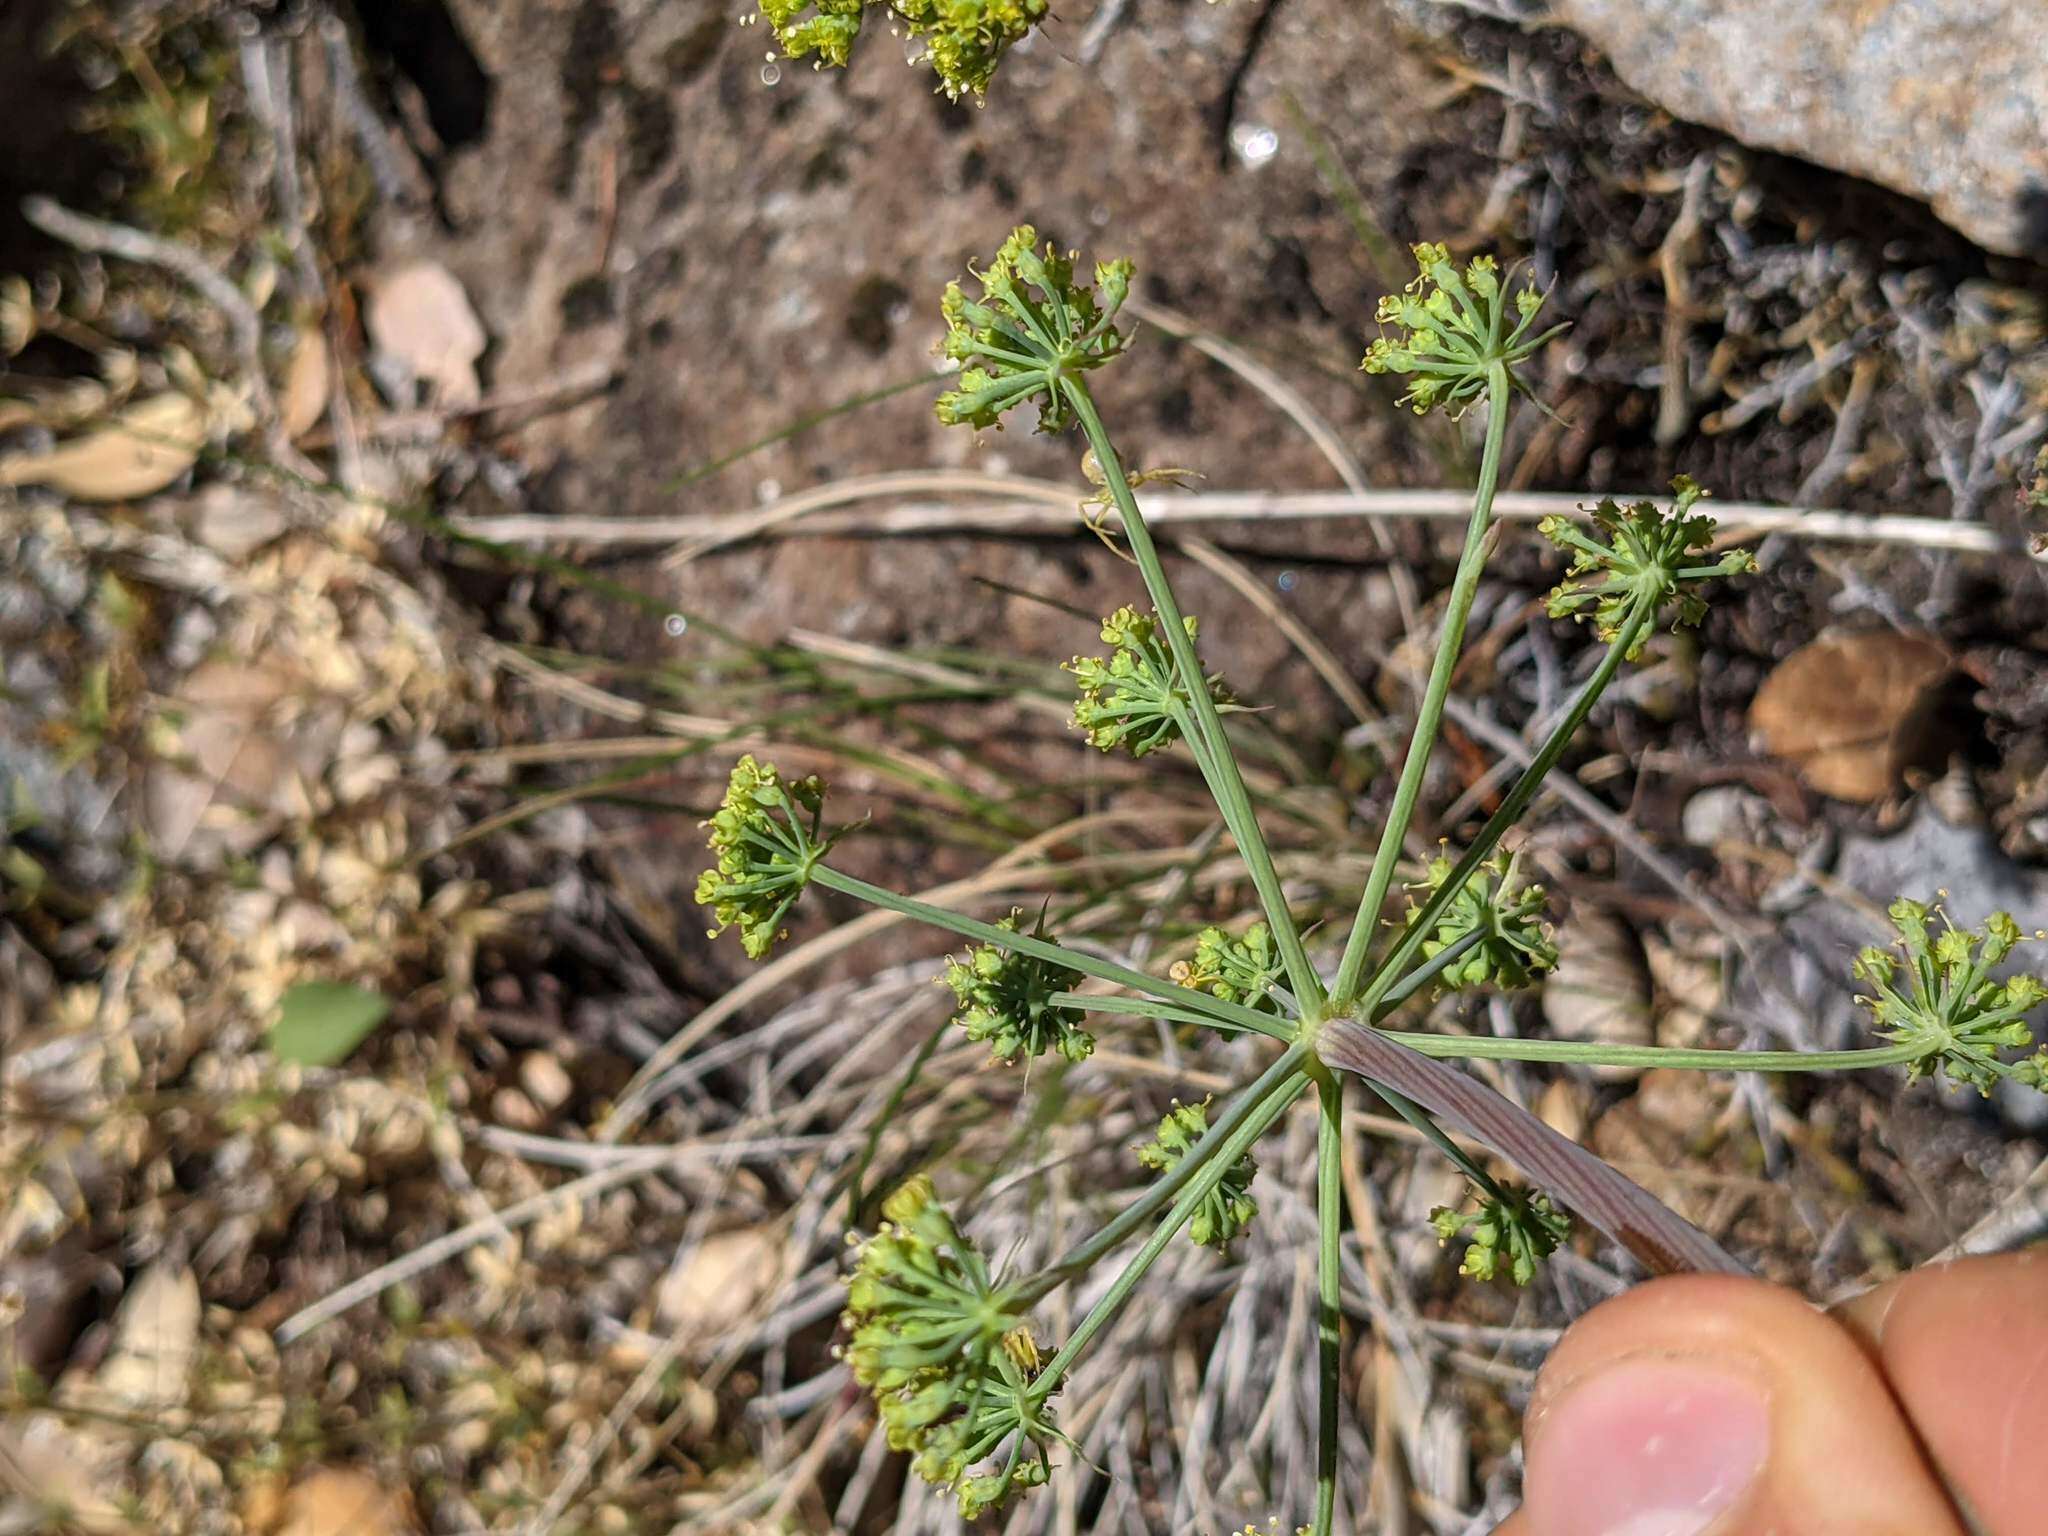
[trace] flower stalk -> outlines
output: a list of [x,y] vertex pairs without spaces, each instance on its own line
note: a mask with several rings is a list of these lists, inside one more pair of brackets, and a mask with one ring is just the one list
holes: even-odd
[[1489,415],[1473,508],[1431,667],[1392,802],[1331,990],[1340,1009],[1354,997],[1414,814],[1440,727],[1451,683],[1483,569],[1505,437],[1511,382],[1505,363],[1495,362],[1486,369],[1485,380]]
[[[1118,319],[1134,278],[1129,262],[1097,263],[1091,279],[1027,225],[1015,231],[967,291],[947,288],[941,350],[961,371],[936,405],[941,421],[988,431],[1025,406],[1041,432],[1080,430],[1103,498],[1115,510],[1150,608],[1121,605],[1100,626],[1107,656],[1074,658],[1075,725],[1093,746],[1141,761],[1186,746],[1241,857],[1260,910],[1241,936],[1209,926],[1166,978],[1096,956],[1015,913],[992,923],[901,894],[833,867],[821,785],[743,757],[709,826],[714,859],[697,895],[755,959],[770,952],[802,893],[814,884],[969,941],[943,971],[965,1036],[990,1047],[992,1070],[1044,1056],[1089,1071],[1095,1020],[1139,1019],[1273,1038],[1283,1049],[1221,1107],[1175,1103],[1136,1157],[1154,1182],[1043,1270],[1014,1278],[995,1272],[921,1177],[890,1196],[880,1229],[861,1245],[847,1293],[848,1363],[919,1475],[954,1489],[967,1517],[1045,1482],[1067,1441],[1049,1403],[1176,1236],[1224,1251],[1257,1219],[1255,1146],[1308,1088],[1316,1090],[1318,1425],[1314,1536],[1335,1531],[1342,1374],[1344,1071],[1353,1072],[1473,1185],[1472,1209],[1436,1211],[1431,1224],[1471,1278],[1527,1285],[1572,1227],[1548,1194],[1497,1178],[1444,1129],[1447,1124],[1507,1152],[1607,1232],[1664,1266],[1740,1267],[1617,1173],[1465,1075],[1422,1058],[1777,1072],[1902,1068],[1986,1092],[2006,1082],[2048,1090],[2048,1049],[2034,1052],[2028,1019],[2048,997],[2048,980],[2009,971],[2024,936],[2004,913],[1960,930],[1935,906],[1895,903],[1893,946],[1866,950],[1855,966],[1880,1046],[1828,1052],[1689,1049],[1384,1030],[1397,1009],[1428,990],[1527,986],[1555,963],[1541,893],[1500,850],[1625,664],[1639,657],[1659,623],[1699,624],[1706,584],[1754,568],[1744,551],[1717,552],[1699,486],[1679,480],[1675,508],[1601,502],[1588,530],[1553,519],[1542,530],[1569,558],[1550,615],[1590,621],[1606,651],[1523,771],[1463,851],[1434,859],[1384,945],[1375,940],[1421,801],[1494,531],[1510,408],[1542,343],[1543,294],[1503,279],[1489,257],[1454,266],[1443,246],[1415,246],[1418,277],[1380,305],[1383,334],[1363,366],[1408,379],[1403,404],[1458,413],[1483,400],[1487,413],[1477,485],[1435,652],[1361,898],[1326,992],[1249,794],[1224,717],[1241,706],[1199,655],[1200,626],[1180,605],[1086,378],[1129,348]],[[979,91],[1002,51],[1043,12],[1042,0],[968,0],[953,9],[894,0],[950,88]],[[864,10],[858,0],[783,0],[769,15],[786,48],[842,63]],[[1032,1332],[1031,1307],[1137,1244],[1072,1333],[1046,1358]]]

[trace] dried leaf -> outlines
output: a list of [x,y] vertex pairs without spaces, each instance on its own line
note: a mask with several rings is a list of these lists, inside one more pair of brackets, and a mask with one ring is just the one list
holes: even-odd
[[[1559,960],[1542,985],[1542,1013],[1551,1033],[1561,1039],[1612,1044],[1640,1045],[1653,1043],[1650,979],[1636,935],[1626,922],[1604,909],[1578,906],[1558,931]],[[1640,1067],[1593,1067],[1593,1075],[1610,1081],[1638,1076]]]
[[277,1536],[412,1536],[416,1529],[406,1496],[389,1492],[365,1472],[330,1468],[316,1471],[297,1483],[287,1497],[284,1522]]
[[0,456],[0,486],[42,485],[86,501],[118,501],[151,494],[173,483],[191,468],[206,438],[207,414],[201,403],[184,394],[168,393],[148,398],[126,409],[110,424],[39,455],[20,454]]
[[420,259],[385,269],[371,278],[364,318],[369,337],[380,351],[404,364],[414,376],[430,385],[435,402],[443,406],[461,409],[476,404],[482,396],[475,366],[486,345],[486,335],[459,281],[441,264]]
[[288,439],[297,440],[313,428],[325,413],[329,397],[330,371],[330,352],[323,334],[317,325],[307,325],[300,333],[288,366],[279,402],[280,422]]
[[266,1035],[270,1050],[282,1060],[308,1066],[333,1066],[346,1058],[390,1011],[390,1001],[375,991],[341,983],[309,982],[290,987],[280,999],[278,1017]]
[[1793,762],[1811,788],[1836,798],[1859,802],[1878,800],[1896,789],[1908,767],[1939,767],[1947,746],[1939,725],[1943,685],[1954,671],[1948,652],[1931,636],[1880,630],[1822,637],[1784,659],[1765,682],[1751,707],[1750,724],[1764,751]]
[[95,1375],[89,1391],[96,1403],[109,1411],[139,1417],[160,1415],[183,1404],[188,1394],[200,1320],[201,1298],[193,1270],[160,1262],[143,1271],[129,1287],[116,1314],[112,1350]]

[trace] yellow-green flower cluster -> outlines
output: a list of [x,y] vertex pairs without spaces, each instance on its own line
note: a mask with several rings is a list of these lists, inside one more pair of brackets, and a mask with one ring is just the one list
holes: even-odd
[[[1021,1053],[1034,1058],[1052,1050],[1071,1063],[1083,1060],[1093,1051],[1093,1037],[1080,1027],[1082,1009],[1053,1001],[1055,994],[1071,991],[1082,979],[1081,973],[1029,954],[990,944],[971,947],[963,959],[949,962],[942,978],[960,1004],[955,1016],[970,1040],[989,1042],[995,1059],[1008,1063]],[[997,925],[1013,932],[1019,928],[1020,915],[1014,911]]]
[[[1123,749],[1138,759],[1179,741],[1192,708],[1192,695],[1182,681],[1157,618],[1125,605],[1103,621],[1099,635],[1114,648],[1109,658],[1077,657],[1062,666],[1076,677],[1079,696],[1072,723],[1086,734],[1090,744],[1104,751]],[[1218,676],[1205,679],[1211,697],[1221,709],[1230,707],[1235,700]],[[1183,621],[1190,641],[1198,637],[1198,620],[1189,615]]]
[[[1694,510],[1707,493],[1687,476],[1674,478],[1675,506],[1668,512],[1647,500],[1623,507],[1605,498],[1590,513],[1605,542],[1589,538],[1570,519],[1554,516],[1543,519],[1538,530],[1573,557],[1565,579],[1549,596],[1547,605],[1550,616],[1584,618],[1589,607],[1600,639],[1614,641],[1635,613],[1647,609],[1652,623],[1667,604],[1677,604],[1673,625],[1699,625],[1707,605],[1696,589],[1704,581],[1756,570],[1755,558],[1746,550],[1731,550],[1715,559],[1706,556],[1718,528],[1712,517]],[[1648,632],[1647,624],[1628,651],[1630,661],[1639,656]]]
[[[1438,974],[1439,985],[1448,991],[1480,986],[1512,990],[1528,986],[1536,973],[1553,968],[1559,956],[1544,918],[1545,896],[1542,886],[1519,883],[1513,858],[1499,853],[1476,870],[1438,916],[1433,936],[1422,941],[1422,952],[1428,960],[1453,947],[1460,951]],[[1417,888],[1426,898],[1442,888],[1455,869],[1447,857],[1432,859],[1424,882]],[[1411,899],[1410,920],[1419,914],[1419,906]]]
[[[921,1176],[908,1181],[885,1201],[881,1228],[859,1249],[843,1319],[851,1339],[842,1352],[857,1382],[873,1394],[892,1449],[913,1453],[915,1470],[929,1482],[958,1489],[961,1513],[969,1519],[1017,1490],[1045,1483],[1051,1444],[1065,1441],[1033,1387],[1040,1356],[1015,1293],[995,1283],[984,1258],[937,1202],[930,1181]],[[969,1469],[999,1456],[997,1471],[969,1478]]]
[[[1254,1159],[1246,1152],[1228,1169],[1193,1212],[1187,1233],[1196,1244],[1222,1250],[1249,1226],[1259,1209],[1249,1190],[1257,1171]],[[1176,1102],[1160,1123],[1156,1138],[1136,1152],[1140,1164],[1163,1174],[1172,1171],[1208,1131],[1207,1100],[1199,1104],[1185,1105]]]
[[761,959],[786,932],[781,924],[811,878],[816,863],[836,839],[821,834],[822,783],[815,775],[784,782],[773,767],[746,755],[734,766],[720,807],[706,823],[716,864],[702,872],[694,895],[697,903],[712,907],[717,925],[708,931],[714,939],[729,927],[738,927],[746,955]]
[[1376,316],[1382,326],[1393,328],[1372,343],[1361,365],[1367,373],[1404,375],[1411,380],[1400,401],[1421,415],[1440,405],[1458,410],[1486,391],[1493,368],[1504,367],[1512,387],[1527,389],[1514,370],[1563,327],[1531,334],[1545,297],[1533,288],[1524,286],[1510,298],[1491,255],[1472,258],[1461,276],[1444,245],[1424,243],[1412,247],[1419,273],[1400,294],[1381,297]]
[[[1965,1084],[1986,1095],[2003,1079],[2048,1092],[2048,1047],[2015,1061],[2001,1053],[2025,1051],[2035,1040],[2024,1018],[2048,999],[2048,980],[2027,973],[1996,980],[1992,972],[2007,960],[2025,937],[2010,913],[1994,912],[1980,928],[1958,928],[1938,909],[1901,897],[1887,912],[1897,933],[1892,949],[1864,948],[1853,972],[1874,994],[1860,999],[1870,1010],[1881,1035],[1900,1043],[1924,1043],[1927,1052],[1907,1065],[1912,1079],[1938,1070],[1951,1084]],[[1942,930],[1933,932],[1931,918],[1939,914]]]
[[794,59],[815,54],[814,67],[845,67],[869,4],[884,4],[901,27],[924,45],[923,58],[938,76],[940,90],[955,101],[964,94],[983,95],[1005,52],[1044,19],[1050,0],[762,0],[761,11],[783,52]]
[[1541,1261],[1552,1253],[1569,1237],[1570,1220],[1542,1194],[1503,1189],[1500,1198],[1485,1196],[1476,1212],[1459,1212],[1443,1206],[1431,1213],[1431,1224],[1444,1244],[1464,1233],[1471,1235],[1459,1272],[1487,1282],[1495,1278],[1505,1263],[1509,1277],[1520,1287],[1531,1282]]
[[1250,926],[1241,939],[1233,939],[1222,927],[1207,927],[1199,933],[1193,957],[1174,966],[1171,978],[1180,984],[1260,1012],[1279,1014],[1280,1004],[1272,992],[1284,969],[1268,925],[1259,921]]
[[939,78],[941,91],[955,101],[963,94],[983,95],[1007,49],[1024,37],[1046,16],[1050,0],[892,0],[892,8],[912,36],[925,42],[925,57]]
[[791,59],[815,55],[814,67],[845,67],[861,27],[866,0],[761,0],[761,15],[773,32],[781,51]]
[[947,330],[938,350],[962,366],[957,387],[940,395],[936,411],[942,424],[992,428],[1009,409],[1030,401],[1038,407],[1038,430],[1053,433],[1067,424],[1073,411],[1062,386],[1119,355],[1128,343],[1112,322],[1128,295],[1134,268],[1127,259],[1096,264],[1093,287],[1074,280],[1075,253],[1060,254],[1049,242],[1041,254],[1034,227],[1016,227],[985,271],[976,274],[982,297],[970,300],[958,282],[949,283],[941,304]]

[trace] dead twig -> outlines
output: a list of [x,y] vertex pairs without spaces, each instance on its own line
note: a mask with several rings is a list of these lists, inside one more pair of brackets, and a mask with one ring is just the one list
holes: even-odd
[[[666,517],[565,517],[537,514],[452,517],[449,524],[464,534],[509,545],[558,542],[602,546],[691,543],[669,559],[694,559],[710,550],[767,536],[904,536],[970,533],[997,536],[1078,529],[1076,489],[1052,482],[948,472],[921,471],[848,480],[785,499],[757,512],[688,514]],[[1470,514],[1470,494],[1460,491],[1291,492],[1250,491],[1138,494],[1142,513],[1154,527],[1224,522],[1344,520],[1367,516],[1465,520]],[[1715,502],[1712,509],[1724,527],[1758,535],[1778,533],[1815,541],[1890,544],[1977,554],[2023,554],[2024,539],[1988,526],[1945,519],[1744,502]],[[1594,494],[1503,492],[1495,500],[1494,515],[1509,522],[1533,522],[1552,515],[1583,518]],[[896,503],[880,512],[844,510],[870,500]],[[981,500],[923,500],[919,496],[950,493]],[[1640,498],[1666,506],[1669,498],[1652,494]]]
[[1690,427],[1693,403],[1687,368],[1687,342],[1693,317],[1693,301],[1688,271],[1704,227],[1702,216],[1705,194],[1713,166],[1712,154],[1696,155],[1685,176],[1679,212],[1659,248],[1657,259],[1666,297],[1662,344],[1662,378],[1654,435],[1656,443],[1667,446],[1678,441]]

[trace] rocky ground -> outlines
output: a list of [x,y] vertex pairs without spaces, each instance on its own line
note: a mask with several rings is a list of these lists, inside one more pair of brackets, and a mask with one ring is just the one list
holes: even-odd
[[[1891,896],[1947,888],[1961,921],[2001,906],[2048,926],[2048,601],[2033,457],[2048,425],[2048,279],[2023,256],[1987,254],[1907,198],[1668,117],[1570,30],[1478,4],[1147,0],[1059,17],[1008,60],[985,106],[947,103],[883,34],[841,75],[763,58],[762,33],[709,6],[639,0],[241,9],[194,1],[9,8],[0,80],[13,155],[0,182],[0,1306],[0,1515],[103,1531],[942,1530],[952,1517],[892,1459],[830,1357],[842,1237],[890,1180],[942,1156],[993,1246],[1028,1262],[1140,1178],[1124,1154],[1167,1105],[1235,1082],[1251,1052],[1121,1035],[1081,1068],[1026,1088],[944,1034],[935,941],[810,902],[791,969],[763,986],[691,906],[704,814],[739,743],[825,773],[866,828],[848,865],[906,890],[961,880],[988,912],[1049,899],[1064,928],[1156,967],[1186,948],[1190,921],[1248,910],[1184,769],[1118,775],[1066,735],[1061,673],[1136,579],[1077,514],[1089,488],[1068,440],[942,431],[928,407],[938,289],[1018,222],[1139,266],[1144,333],[1101,388],[1113,433],[1163,497],[1270,492],[1275,513],[1174,535],[1172,566],[1218,665],[1266,711],[1247,726],[1304,902],[1355,903],[1454,536],[1442,518],[1295,518],[1295,493],[1465,486],[1476,426],[1416,420],[1356,364],[1410,239],[1525,256],[1570,324],[1511,431],[1514,492],[1635,493],[1685,471],[1754,513],[1762,571],[1632,675],[1530,827],[1569,969],[1542,994],[1437,1010],[1435,1024],[1679,1043],[1841,1045],[1861,1035],[1846,960]],[[1528,1069],[1492,1077],[1771,1273],[1823,1298],[1956,1242],[2013,1242],[2040,1201],[2041,1117],[2019,1096],[1963,1104],[1885,1073],[1781,1083]],[[1171,1258],[1062,1404],[1094,1465],[1025,1509],[1019,1529],[1221,1529],[1292,1508],[1311,1441],[1305,1123],[1265,1154],[1260,1225],[1232,1259]],[[1590,1239],[1529,1296],[1460,1282],[1424,1220],[1456,1180],[1372,1121],[1350,1191],[1350,1353],[1361,1414],[1346,1497],[1387,1531],[1483,1531],[1515,1496],[1514,1416],[1554,1331],[1633,1272]],[[1555,556],[1512,528],[1489,569],[1428,814],[1454,840],[1484,817],[1510,749],[1590,659],[1585,634],[1541,617]],[[1024,533],[971,530],[1026,504],[1054,514]],[[991,863],[1041,833],[1038,862]]]

